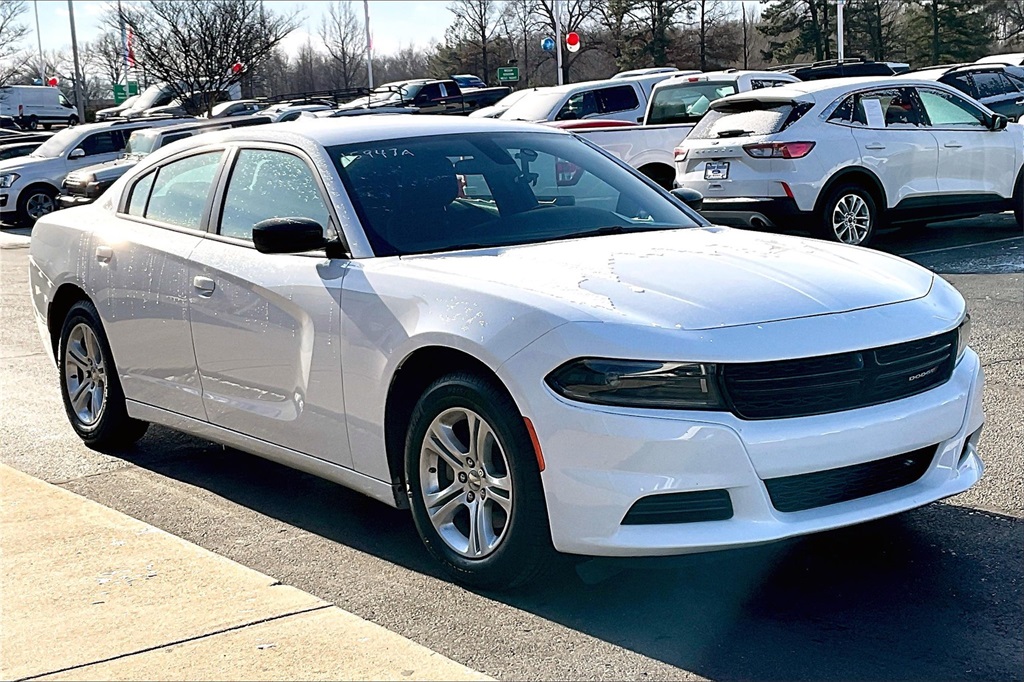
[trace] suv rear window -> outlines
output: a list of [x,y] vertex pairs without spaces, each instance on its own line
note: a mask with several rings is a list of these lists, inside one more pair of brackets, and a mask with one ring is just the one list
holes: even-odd
[[723,109],[711,109],[697,124],[687,137],[695,139],[712,139],[769,135],[785,130],[813,108],[813,104],[806,102],[755,101],[736,102]]

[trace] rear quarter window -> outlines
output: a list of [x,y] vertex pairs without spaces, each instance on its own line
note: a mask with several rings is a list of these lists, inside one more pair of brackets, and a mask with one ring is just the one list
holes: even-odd
[[769,135],[784,131],[814,107],[811,103],[746,101],[721,109],[711,109],[698,123],[688,137],[696,139],[712,139]]

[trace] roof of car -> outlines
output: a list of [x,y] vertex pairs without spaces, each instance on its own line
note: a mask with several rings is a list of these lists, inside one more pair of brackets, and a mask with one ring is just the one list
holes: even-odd
[[332,146],[353,143],[385,141],[401,138],[480,132],[491,133],[525,131],[559,134],[564,134],[559,131],[533,124],[495,119],[415,115],[411,114],[390,114],[385,116],[359,116],[350,120],[336,119],[301,118],[292,122],[272,124],[214,132],[198,138],[209,142],[249,141],[264,142],[286,142],[302,147],[313,145]]
[[1011,64],[991,62],[985,63],[964,63],[927,67],[917,70],[906,72],[900,76],[907,77],[918,77],[933,80],[952,72],[996,71],[1008,68],[1021,72],[1021,67]]
[[797,82],[775,87],[734,94],[713,103],[712,107],[720,106],[730,101],[746,99],[773,100],[797,99],[811,95],[817,96],[830,101],[846,93],[867,88],[906,87],[915,85],[928,86],[935,86],[936,82],[931,82],[926,79],[915,79],[904,76],[892,77],[851,77]]
[[683,82],[700,81],[728,81],[737,80],[743,76],[760,77],[768,78],[790,82],[801,82],[796,77],[784,72],[760,70],[745,70],[729,69],[712,72],[681,72],[677,74],[672,74],[671,77],[656,84],[655,88],[661,88],[672,85],[678,85]]

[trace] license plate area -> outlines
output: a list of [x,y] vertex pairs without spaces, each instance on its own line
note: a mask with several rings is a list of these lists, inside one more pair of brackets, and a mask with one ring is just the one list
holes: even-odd
[[730,162],[726,161],[710,161],[706,163],[704,172],[705,180],[723,180],[728,179],[729,173]]

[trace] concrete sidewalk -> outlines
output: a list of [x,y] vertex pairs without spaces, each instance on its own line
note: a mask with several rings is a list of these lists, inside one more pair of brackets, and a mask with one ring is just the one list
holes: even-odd
[[4,466],[0,466],[0,678],[189,680],[284,679],[336,679],[483,680],[489,678],[331,604],[113,510]]

